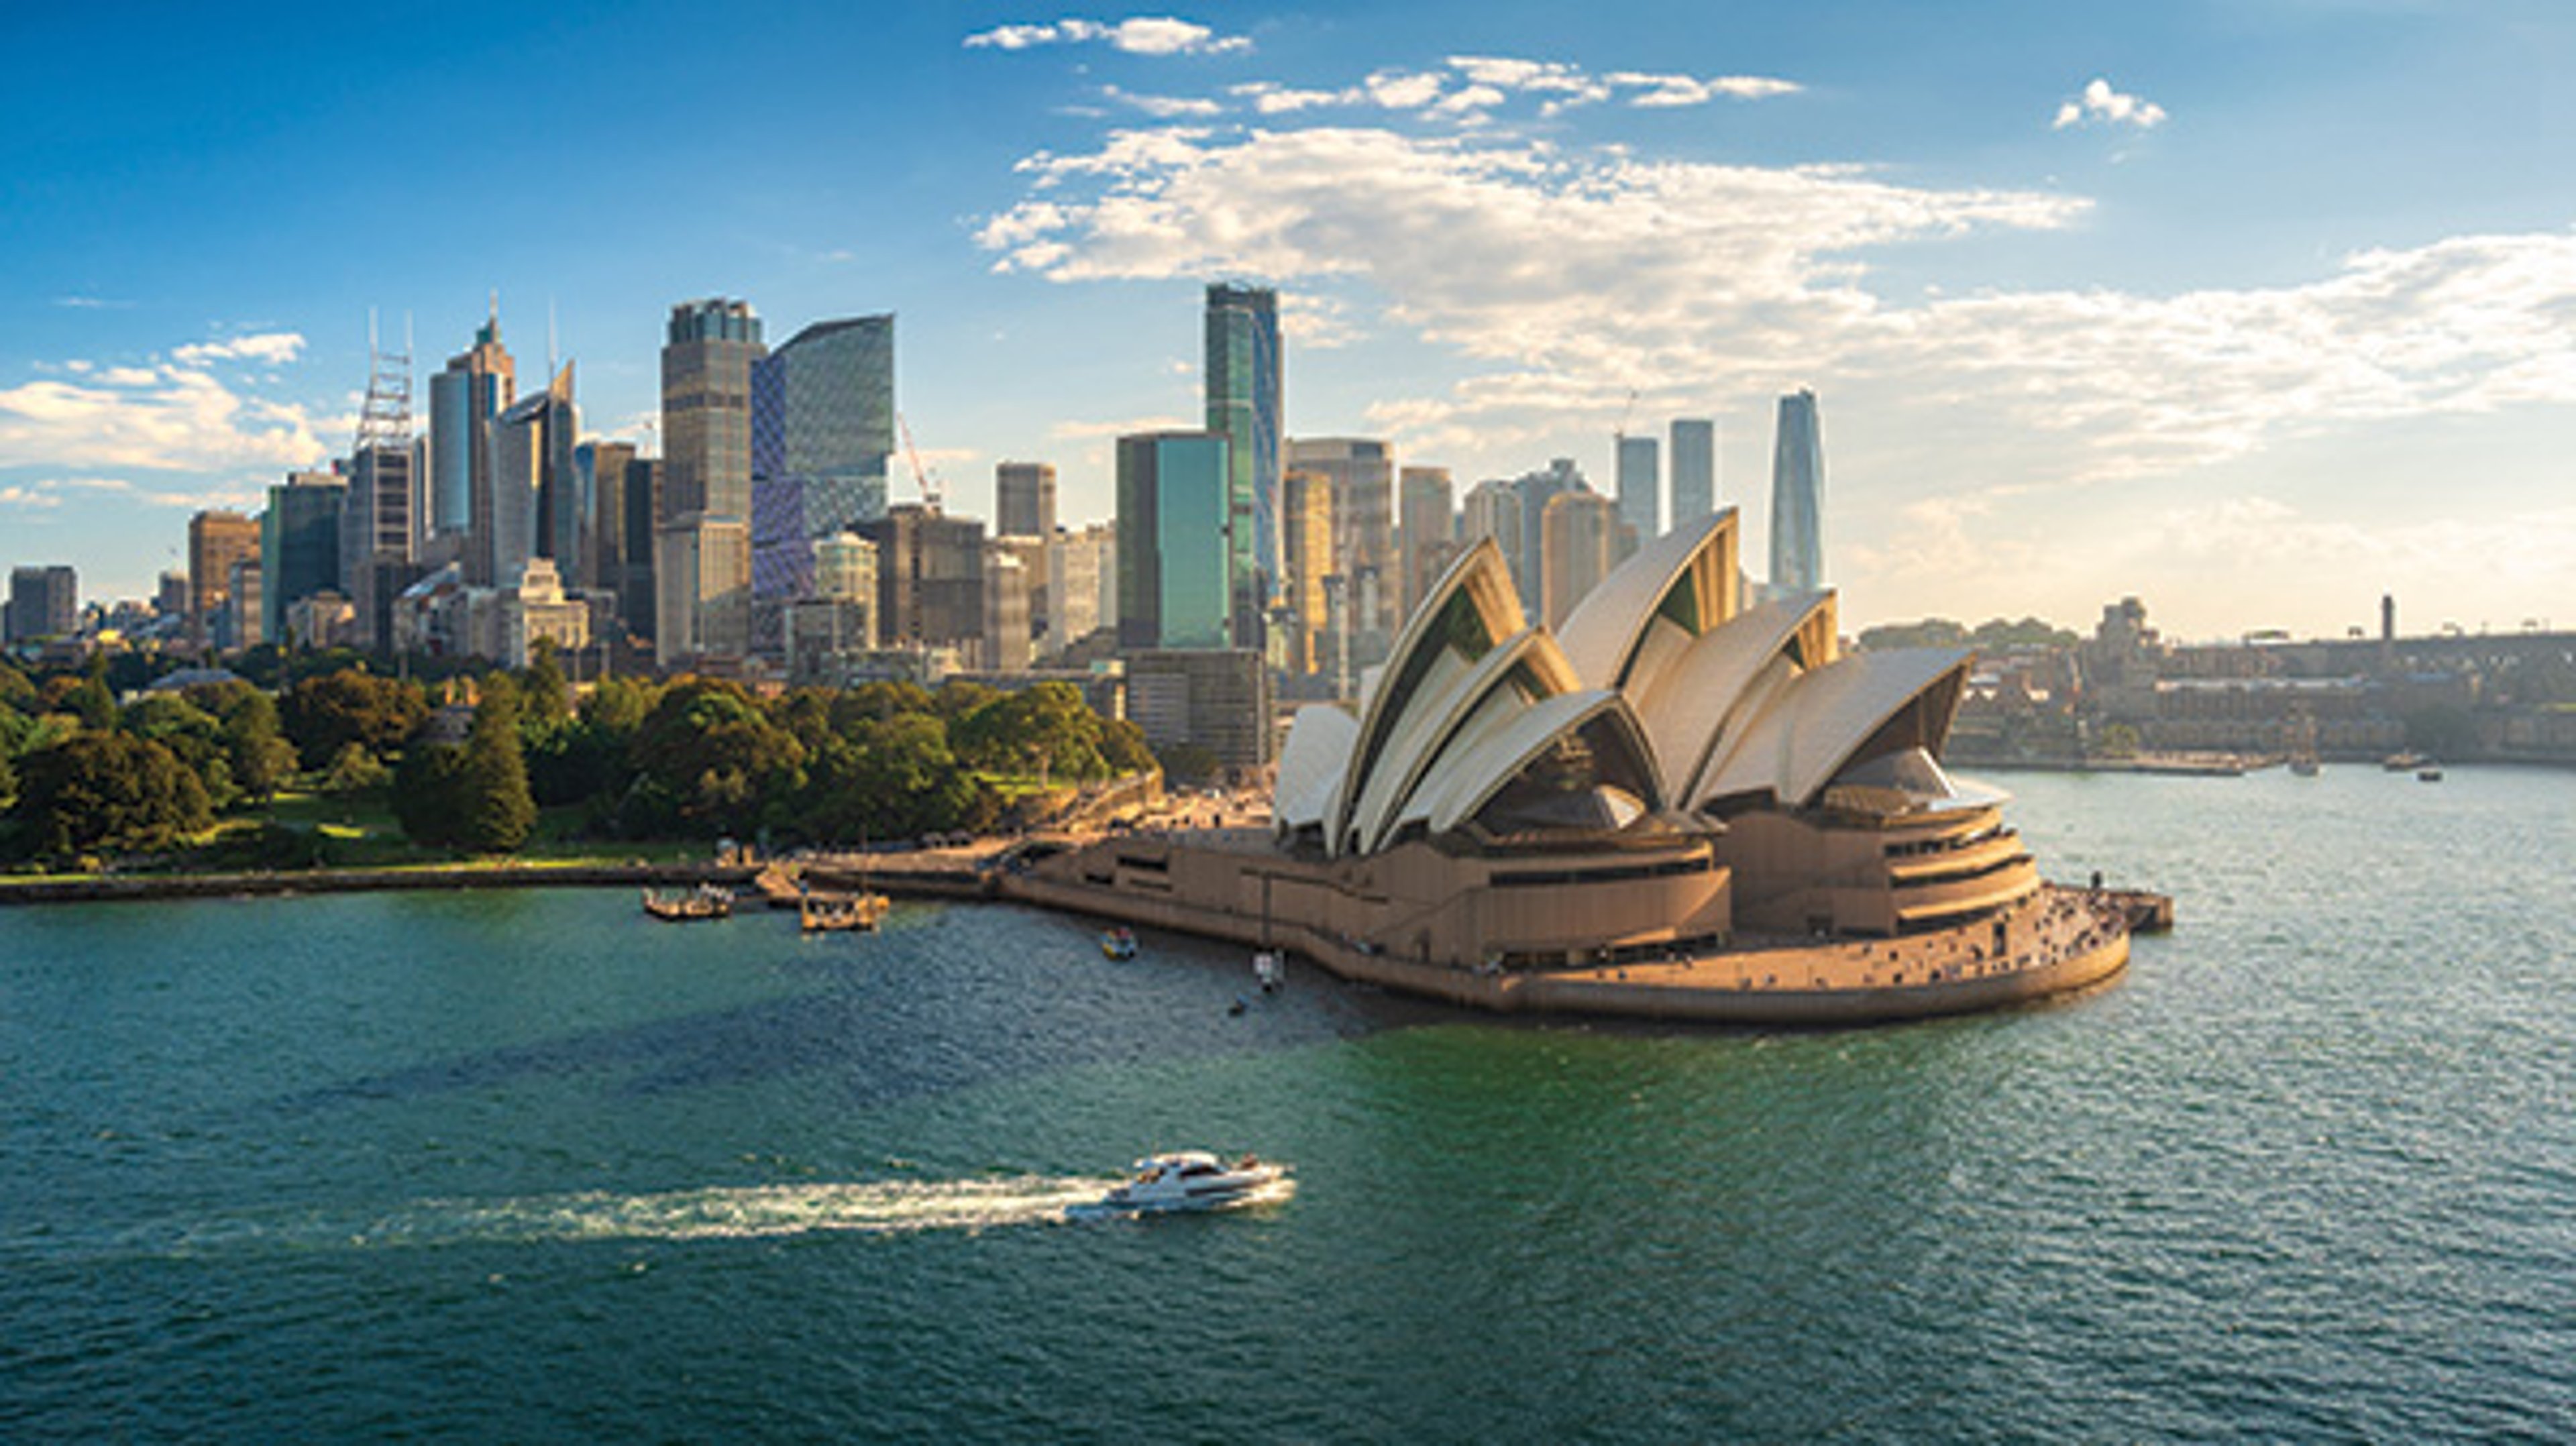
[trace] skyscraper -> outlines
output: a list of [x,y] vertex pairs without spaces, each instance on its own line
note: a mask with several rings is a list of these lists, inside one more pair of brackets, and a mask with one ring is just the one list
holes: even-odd
[[76,569],[66,565],[13,567],[11,574],[5,633],[9,641],[73,636],[78,626],[78,590]]
[[430,402],[431,425],[426,538],[460,537],[472,527],[477,482],[488,466],[485,450],[488,425],[515,402],[515,365],[500,340],[496,299],[485,325],[476,331],[474,348],[449,360],[446,370],[431,377]]
[[355,608],[356,642],[370,648],[388,642],[389,606],[394,596],[416,579],[413,558],[417,447],[408,440],[363,440],[348,464],[348,491],[341,514],[339,548],[341,576],[338,587]]
[[1121,649],[1218,649],[1228,645],[1233,600],[1239,597],[1229,572],[1236,553],[1226,534],[1231,468],[1230,439],[1211,429],[1203,432],[1162,432],[1121,436],[1117,443],[1118,635]]
[[1670,423],[1669,485],[1670,489],[1671,527],[1681,527],[1715,510],[1716,505],[1715,422],[1709,419],[1676,418]]
[[260,555],[261,525],[258,519],[231,511],[202,511],[191,517],[188,530],[188,559],[191,590],[189,636],[191,646],[200,651],[216,641],[217,614],[231,600],[230,579],[233,565],[246,560],[256,563]]
[[1333,503],[1330,477],[1322,471],[1291,465],[1283,478],[1281,515],[1283,544],[1284,613],[1292,636],[1285,639],[1287,671],[1303,674],[1317,670],[1316,641],[1330,623],[1325,581],[1335,573],[1333,546]]
[[655,532],[655,652],[657,664],[667,668],[693,660],[739,660],[747,652],[749,599],[749,527],[744,520],[693,515],[660,526]]
[[1426,597],[1440,570],[1445,568],[1456,529],[1456,512],[1451,475],[1447,468],[1420,466],[1401,467],[1398,478],[1399,544],[1402,578],[1401,609],[1408,612]]
[[575,454],[579,420],[573,398],[573,366],[567,361],[544,390],[516,403],[490,426],[490,484],[478,498],[476,546],[468,555],[467,581],[481,586],[510,587],[531,557],[552,558],[559,578],[582,580],[591,519]]
[[1052,537],[1057,523],[1057,481],[1055,467],[1044,462],[1002,462],[996,465],[996,533],[1002,536]]
[[1579,486],[1553,495],[1545,506],[1543,525],[1543,573],[1544,617],[1550,628],[1560,627],[1577,603],[1597,585],[1616,565],[1616,548],[1621,519],[1613,500]]
[[1822,588],[1821,499],[1824,479],[1816,398],[1812,390],[1802,389],[1779,399],[1771,512],[1769,584],[1774,588],[1810,591]]
[[340,580],[339,544],[340,516],[347,490],[346,479],[331,472],[294,472],[285,484],[270,486],[261,537],[262,612],[258,641],[285,641],[285,612],[289,606],[322,591],[336,591]]
[[980,520],[951,516],[923,504],[904,503],[889,508],[884,516],[859,525],[857,532],[876,546],[879,584],[879,632],[886,646],[979,648],[984,635],[984,525]]
[[745,301],[711,298],[677,304],[671,309],[662,356],[663,520],[668,521],[699,514],[747,522],[751,514],[750,481],[752,472],[751,369],[754,361],[766,355],[760,320]]
[[1526,613],[1544,617],[1546,510],[1553,497],[1570,490],[1591,490],[1578,465],[1571,458],[1556,458],[1545,469],[1524,474],[1514,485],[1521,507],[1520,552],[1507,554]]
[[1622,435],[1617,438],[1618,510],[1620,522],[1627,529],[1625,545],[1614,546],[1614,556],[1624,558],[1627,552],[1662,535],[1660,455],[1657,439],[1651,436],[1634,437]]
[[1236,646],[1260,647],[1263,620],[1282,576],[1278,514],[1282,470],[1283,414],[1282,360],[1276,290],[1221,283],[1206,288],[1204,375],[1207,431],[1225,436],[1230,444],[1223,528],[1230,550],[1230,633]]
[[1384,440],[1359,438],[1299,438],[1289,444],[1290,463],[1298,469],[1326,476],[1331,490],[1333,573],[1348,579],[1349,596],[1360,603],[1353,625],[1360,631],[1392,633],[1400,623],[1401,571],[1395,549],[1394,453]]

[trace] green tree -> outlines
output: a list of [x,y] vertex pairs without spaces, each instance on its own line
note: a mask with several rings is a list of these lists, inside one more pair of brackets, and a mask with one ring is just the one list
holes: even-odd
[[399,747],[428,715],[427,701],[420,689],[405,681],[379,677],[354,667],[302,679],[288,690],[279,711],[284,735],[294,746],[304,770],[318,772],[327,768],[343,747],[354,741],[380,756]]
[[488,696],[478,709],[465,748],[460,780],[463,791],[459,813],[462,829],[461,844],[480,853],[513,853],[527,841],[536,823],[536,808],[530,792],[514,703],[506,694]]
[[322,791],[335,796],[348,797],[381,789],[392,780],[392,772],[361,743],[352,742],[343,746],[321,783]]
[[1137,723],[1129,719],[1104,720],[1100,753],[1114,777],[1151,771],[1160,766]]
[[0,706],[22,713],[36,712],[38,697],[36,687],[21,670],[5,662],[0,662]]
[[229,808],[241,793],[233,776],[219,718],[179,696],[150,693],[124,708],[119,725],[127,733],[162,744],[197,775],[215,809]]
[[949,735],[958,758],[968,766],[996,773],[1034,774],[1044,782],[1059,777],[1078,780],[1104,777],[1110,770],[1101,753],[1102,723],[1071,684],[1048,682],[1001,695],[950,725]]
[[18,791],[17,771],[12,752],[0,747],[0,814],[4,814],[14,806]]
[[556,646],[550,638],[536,640],[528,667],[521,672],[518,680],[522,696],[523,726],[533,732],[541,732],[561,725],[571,720],[570,691],[558,659]]
[[656,692],[647,685],[626,677],[601,680],[583,699],[578,713],[582,721],[622,739],[638,730],[656,701]]
[[159,849],[212,825],[211,807],[201,781],[167,748],[148,739],[117,732],[84,732],[23,758],[19,794],[13,812],[21,827],[21,840],[35,852],[59,857],[97,851]]
[[930,695],[916,684],[904,681],[875,681],[842,693],[833,703],[833,729],[846,737],[855,736],[860,724],[916,714],[927,715],[937,711]]
[[76,716],[84,728],[99,731],[111,730],[116,724],[118,715],[114,697],[101,677],[94,673],[79,678],[64,690],[58,705],[60,710]]
[[422,742],[407,748],[397,773],[392,799],[393,814],[406,836],[417,844],[451,846],[462,842],[465,832],[462,808],[465,749],[457,745]]
[[792,735],[775,725],[738,685],[720,680],[688,679],[666,690],[635,736],[629,753],[646,794],[690,826],[741,834],[755,828],[765,804],[773,800],[789,807],[804,783],[805,748]]
[[256,802],[266,802],[286,780],[296,764],[295,749],[282,738],[277,707],[267,694],[241,680],[191,686],[184,694],[191,703],[217,717],[233,781],[245,796]]

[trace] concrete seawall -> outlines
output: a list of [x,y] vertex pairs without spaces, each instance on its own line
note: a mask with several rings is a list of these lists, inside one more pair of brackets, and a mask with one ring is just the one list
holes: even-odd
[[1020,875],[1003,881],[1002,897],[1135,925],[1288,950],[1341,979],[1499,1013],[1609,1016],[1729,1024],[1827,1026],[1860,1025],[2008,1007],[2096,985],[2117,975],[2128,963],[2130,932],[2119,905],[2083,891],[2051,886],[2015,917],[2029,948],[2008,958],[1986,960],[1972,942],[1990,937],[1991,922],[1892,941],[1812,941],[1745,947],[1651,963],[1546,971],[1471,970],[1410,962],[1305,929],[1187,903]]

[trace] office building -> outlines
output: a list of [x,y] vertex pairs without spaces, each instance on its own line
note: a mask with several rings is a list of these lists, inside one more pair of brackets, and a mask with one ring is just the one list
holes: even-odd
[[1553,498],[1568,491],[1589,491],[1589,485],[1574,460],[1557,457],[1545,469],[1526,473],[1513,484],[1521,507],[1520,551],[1507,557],[1525,611],[1536,616],[1545,616],[1543,587],[1546,509]]
[[1046,548],[1048,608],[1044,652],[1052,658],[1106,627],[1114,634],[1117,623],[1117,530],[1112,523],[1092,523],[1078,529],[1061,530],[1049,537]]
[[543,556],[555,562],[558,577],[580,580],[593,519],[575,457],[579,426],[573,395],[573,366],[567,361],[543,391],[518,401],[493,422],[489,430],[490,485],[477,496],[475,547],[468,555],[467,581],[477,586],[510,587],[530,558]]
[[590,499],[589,548],[584,576],[569,580],[578,591],[613,594],[617,623],[635,637],[649,637],[652,630],[653,487],[659,464],[638,457],[634,443],[597,441],[577,444],[572,462],[582,493]]
[[985,632],[980,666],[992,672],[1025,672],[1033,661],[1030,570],[1020,550],[1008,540],[996,539],[985,544],[983,614]]
[[259,519],[236,512],[218,510],[195,513],[188,526],[188,571],[191,589],[188,638],[192,648],[201,651],[217,643],[216,623],[230,596],[230,578],[234,563],[258,560],[262,529]]
[[1121,649],[1223,648],[1230,638],[1236,592],[1230,570],[1235,555],[1226,533],[1229,506],[1230,442],[1222,432],[1171,432],[1122,435],[1117,443],[1118,633]]
[[76,570],[68,565],[14,567],[11,573],[5,632],[8,642],[72,637],[78,629],[78,591]]
[[1620,560],[1616,547],[1623,524],[1614,501],[1582,487],[1557,493],[1547,501],[1543,522],[1543,576],[1544,619],[1551,628],[1560,627],[1578,602],[1595,588]]
[[160,618],[173,620],[184,619],[188,611],[190,591],[188,577],[184,571],[165,569],[158,574],[153,609]]
[[1053,537],[1057,526],[1057,481],[1055,468],[1049,463],[1007,462],[998,463],[995,474],[996,508],[995,530],[999,536]]
[[1427,593],[1430,585],[1445,568],[1445,559],[1456,533],[1456,505],[1451,474],[1445,467],[1407,466],[1400,469],[1398,476],[1399,551],[1402,580],[1400,608],[1408,610]]
[[[500,339],[496,300],[484,326],[476,330],[473,348],[449,360],[445,370],[432,376],[430,390],[430,433],[425,538],[461,539],[473,527],[474,499],[487,470],[486,444],[490,423],[515,402],[515,365]],[[462,542],[452,542],[449,547],[462,552]]]
[[1249,649],[1187,649],[1132,652],[1126,655],[1127,711],[1152,747],[1163,750],[1186,744],[1207,750],[1220,770],[1246,776],[1270,762],[1272,725],[1268,669],[1261,654]]
[[1662,533],[1660,456],[1657,438],[1621,436],[1617,440],[1617,508],[1623,536],[1616,553],[1619,560]]
[[227,651],[246,649],[263,642],[267,615],[261,562],[257,553],[233,561],[227,571],[226,602],[219,611],[215,633],[217,647]]
[[410,583],[405,574],[414,554],[419,449],[407,439],[362,444],[349,462],[347,491],[340,518],[339,554],[341,569],[339,588],[354,608],[353,642],[360,647],[377,647],[386,639],[391,596],[383,593],[380,584],[393,581],[395,594]]
[[1670,423],[1669,452],[1670,527],[1679,528],[1716,509],[1716,423],[1709,419],[1677,418]]
[[[672,306],[660,361],[663,469],[660,522],[700,515],[749,523],[752,463],[751,368],[766,353],[760,321],[747,302],[713,297]],[[748,566],[747,530],[744,565]]]
[[268,505],[262,519],[261,558],[263,593],[258,641],[287,642],[286,616],[289,606],[316,593],[338,590],[341,573],[339,555],[340,516],[347,492],[346,479],[331,472],[291,472],[286,483],[268,488]]
[[719,668],[738,662],[747,654],[749,622],[749,524],[744,520],[696,515],[661,525],[655,533],[655,659],[665,670],[688,664]]
[[1804,389],[1780,398],[1775,448],[1770,537],[1770,585],[1776,590],[1814,591],[1823,588],[1821,509],[1824,480],[1816,395]]
[[1206,288],[1204,326],[1205,428],[1228,439],[1225,534],[1229,548],[1229,632],[1236,646],[1257,648],[1281,573],[1281,546],[1277,510],[1281,499],[1283,422],[1282,356],[1276,292],[1272,289],[1219,283]]
[[540,556],[528,559],[511,585],[501,590],[494,608],[497,618],[497,646],[490,654],[510,668],[526,668],[534,656],[538,641],[549,641],[566,657],[581,652],[589,643],[590,610],[582,601],[566,598],[554,560]]
[[1401,572],[1395,548],[1394,463],[1392,449],[1382,440],[1354,438],[1294,439],[1289,445],[1289,463],[1300,470],[1325,475],[1332,495],[1333,572],[1350,580],[1353,597],[1376,600],[1361,607],[1353,626],[1364,632],[1391,633],[1399,607]]
[[984,637],[984,525],[980,520],[950,516],[924,504],[906,503],[889,507],[885,516],[857,526],[858,534],[875,545],[878,574],[878,628],[884,647],[981,649]]
[[[886,314],[814,323],[751,365],[751,474],[755,481],[792,482],[802,535],[792,552],[810,556],[803,544],[884,515],[888,500],[889,461],[895,445],[894,316]],[[779,523],[788,520],[783,504],[773,503]],[[761,548],[760,527],[755,526],[755,553]]]
[[1332,480],[1327,472],[1291,465],[1283,478],[1281,516],[1283,549],[1283,611],[1289,636],[1283,639],[1285,671],[1308,675],[1318,670],[1318,643],[1333,620],[1328,601],[1328,581],[1335,576]]

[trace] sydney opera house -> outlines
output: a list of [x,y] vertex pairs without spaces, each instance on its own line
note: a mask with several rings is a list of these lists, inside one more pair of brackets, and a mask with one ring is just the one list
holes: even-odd
[[1187,831],[1114,837],[1045,861],[1018,893],[1130,921],[1288,948],[1343,976],[1491,1007],[1754,1020],[1853,1020],[1987,1007],[2088,984],[2118,971],[2128,951],[2117,910],[2045,884],[1994,793],[1950,779],[1938,760],[1971,663],[1963,650],[1840,653],[1832,592],[1787,593],[1747,605],[1732,510],[1711,515],[1642,546],[1552,631],[1525,617],[1501,554],[1486,540],[1456,560],[1416,610],[1355,708],[1313,704],[1297,713],[1279,759],[1271,830]]

